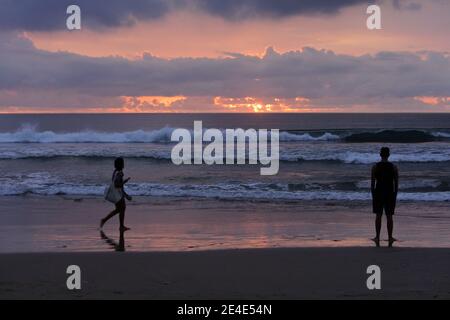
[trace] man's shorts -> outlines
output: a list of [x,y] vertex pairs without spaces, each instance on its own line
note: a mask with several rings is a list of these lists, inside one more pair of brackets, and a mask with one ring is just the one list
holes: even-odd
[[386,215],[394,215],[395,211],[396,203],[396,195],[395,193],[385,194],[379,194],[375,193],[373,196],[373,213],[378,214],[382,214],[384,210]]

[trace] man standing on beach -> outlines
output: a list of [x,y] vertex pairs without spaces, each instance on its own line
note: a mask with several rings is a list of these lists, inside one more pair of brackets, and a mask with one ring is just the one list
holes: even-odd
[[373,204],[373,211],[376,215],[375,227],[376,229],[376,237],[372,239],[378,248],[380,245],[380,235],[382,220],[383,209],[387,218],[387,227],[389,239],[389,247],[392,247],[392,245],[396,240],[393,236],[393,216],[395,211],[396,201],[398,190],[398,170],[395,165],[388,161],[390,154],[390,149],[387,147],[382,147],[380,151],[381,161],[377,163],[372,167],[371,180],[371,188]]

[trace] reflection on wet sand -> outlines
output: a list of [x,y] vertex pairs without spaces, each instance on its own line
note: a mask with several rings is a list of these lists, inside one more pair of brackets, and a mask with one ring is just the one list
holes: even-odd
[[124,231],[122,230],[120,230],[119,238],[119,242],[118,243],[113,239],[109,237],[101,230],[100,233],[101,239],[102,239],[116,251],[120,252],[124,252],[125,250],[125,246]]
[[[99,235],[96,223],[106,209],[104,199],[87,198],[75,203],[72,198],[27,196],[20,198],[3,196],[0,229],[0,253],[29,252],[68,252],[123,251],[126,245],[126,251],[196,251],[217,249],[298,247],[348,247],[375,246],[369,239],[373,232],[371,203],[364,201],[355,202],[311,201],[280,203],[205,200],[181,200],[161,198],[135,198],[136,202],[130,204],[130,215],[126,218],[133,230],[127,233],[126,243],[121,244],[119,229],[112,224],[104,228],[105,236]],[[450,248],[450,215],[447,203],[431,203],[401,202],[397,212],[398,232],[402,235],[397,247],[441,247]],[[61,210],[70,206],[71,210]],[[383,231],[382,238],[387,236]]]

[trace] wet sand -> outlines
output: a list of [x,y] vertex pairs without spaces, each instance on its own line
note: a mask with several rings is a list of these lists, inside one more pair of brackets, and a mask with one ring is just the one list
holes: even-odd
[[[374,246],[370,240],[374,235],[373,216],[369,202],[328,201],[266,202],[260,201],[254,202],[164,198],[138,198],[128,204],[126,223],[132,229],[124,234],[124,250],[129,251],[186,251],[249,248],[312,247],[337,247]],[[105,226],[103,235],[98,230],[98,221],[111,210],[111,205],[98,198],[81,198],[57,196],[21,196],[17,197],[2,197],[2,204],[0,232],[0,253],[37,252],[87,252],[110,251],[117,248],[113,245],[119,243],[118,218],[114,218]],[[422,203],[399,203],[395,221],[395,235],[401,241],[395,244],[399,247],[450,247],[450,212],[448,203]],[[382,239],[386,239],[386,224],[383,220]]]
[[[450,249],[372,248],[281,248],[276,249],[226,250],[194,252],[100,253],[56,253],[0,254],[0,299],[30,298],[35,299],[235,299],[391,299],[450,299]],[[73,264],[81,266],[81,290],[69,291],[66,287],[66,267]],[[374,264],[381,268],[381,290],[368,290],[366,284],[367,277],[366,268]]]

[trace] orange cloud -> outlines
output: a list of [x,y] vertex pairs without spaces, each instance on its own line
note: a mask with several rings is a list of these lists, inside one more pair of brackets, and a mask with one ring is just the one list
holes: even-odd
[[450,103],[450,97],[446,97],[428,96],[415,96],[414,99],[428,105],[432,105],[434,106],[441,105],[445,104]]
[[176,103],[185,101],[187,98],[183,96],[122,96],[121,98],[123,102],[122,108],[123,112],[171,112],[170,108]]

